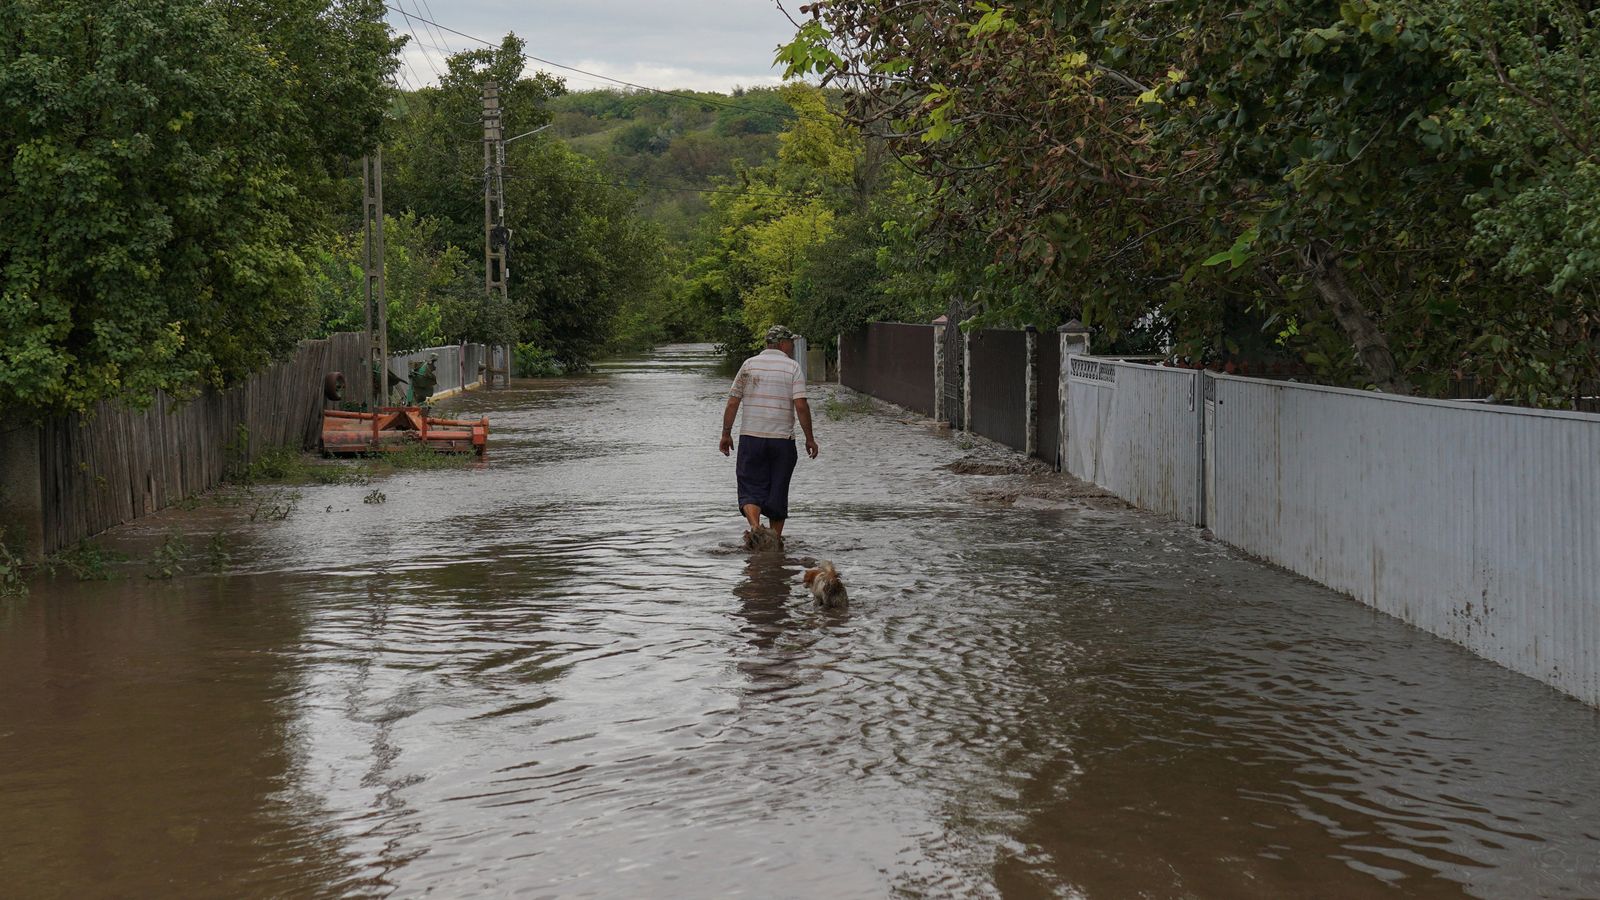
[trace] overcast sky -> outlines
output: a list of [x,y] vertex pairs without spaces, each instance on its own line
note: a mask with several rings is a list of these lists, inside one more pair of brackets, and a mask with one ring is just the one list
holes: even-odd
[[[779,71],[771,67],[776,46],[792,37],[793,28],[771,0],[487,0],[390,0],[389,22],[399,35],[416,35],[403,52],[403,72],[411,82],[436,82],[436,72],[446,68],[433,44],[454,52],[478,45],[446,31],[436,32],[414,17],[421,16],[470,35],[497,42],[509,30],[527,40],[526,53],[626,81],[657,88],[728,91],[736,85],[751,86],[779,83]],[[566,78],[570,91],[606,86],[606,82],[534,63]],[[791,11],[804,0],[785,0]],[[409,23],[396,7],[414,16]]]

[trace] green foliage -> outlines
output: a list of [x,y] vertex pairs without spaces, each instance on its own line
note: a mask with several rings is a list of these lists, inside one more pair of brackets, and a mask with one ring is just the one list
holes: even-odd
[[281,481],[302,478],[307,468],[303,455],[294,448],[284,447],[266,449],[247,467],[240,480],[246,483],[256,483],[270,481]]
[[[532,343],[549,350],[566,370],[580,370],[608,348],[625,304],[661,294],[666,257],[660,231],[636,214],[634,194],[614,186],[598,164],[542,134],[507,144],[506,222],[511,231],[508,307],[499,310],[483,299],[483,149],[473,126],[480,116],[482,83],[493,78],[499,85],[506,134],[516,136],[551,122],[551,104],[566,90],[560,80],[545,73],[524,74],[521,39],[509,34],[499,47],[452,55],[440,85],[404,94],[385,145],[387,205],[396,212],[387,229],[392,345],[404,347],[466,339]],[[326,328],[349,319],[349,305],[361,286],[349,240],[325,270],[334,302],[334,313],[325,317]]]
[[215,574],[219,574],[226,570],[232,561],[232,556],[227,535],[220,531],[213,534],[207,541],[205,552],[206,569]]
[[[519,328],[513,307],[485,298],[480,259],[443,239],[446,222],[405,212],[385,217],[385,281],[389,345],[394,353],[467,341],[499,343],[514,338]],[[318,299],[321,334],[364,329],[364,277],[362,271],[362,234],[355,232],[335,236],[314,259],[312,270],[313,291]]]
[[81,410],[108,396],[144,403],[157,387],[181,394],[242,376],[265,363],[307,331],[310,313],[302,252],[326,217],[324,201],[345,158],[373,145],[395,51],[376,0],[254,0],[226,5],[195,0],[110,5],[79,0],[15,0],[0,11],[0,158],[0,306],[0,406],[40,411]]
[[126,554],[104,549],[87,541],[82,541],[76,547],[57,552],[44,560],[43,568],[53,576],[58,570],[64,570],[78,581],[91,581],[110,580],[113,576],[109,565],[126,560]]
[[565,374],[565,369],[552,351],[527,342],[515,345],[514,356],[516,374],[520,377],[555,377]]
[[1472,374],[1502,397],[1558,404],[1600,371],[1600,233],[1597,225],[1600,70],[1589,64],[1600,52],[1594,11],[1571,0],[1407,0],[1401,3],[1252,0],[1225,8],[1207,0],[989,6],[946,0],[912,5],[825,0],[778,58],[795,74],[817,74],[857,85],[849,115],[930,184],[923,215],[891,219],[925,250],[951,261],[927,283],[969,288],[983,310],[978,321],[1049,325],[1079,316],[1114,341],[1156,327],[1179,354],[1203,362],[1259,352],[1253,346],[1297,355],[1331,380],[1401,391],[1438,391],[1459,374]]
[[11,599],[28,596],[27,568],[20,555],[13,551],[4,540],[0,540],[0,599]]
[[151,570],[146,577],[152,579],[167,580],[184,573],[184,565],[191,552],[190,546],[182,536],[174,532],[169,534],[153,553],[148,562]]
[[777,158],[768,164],[738,170],[739,183],[748,192],[717,195],[673,293],[680,308],[699,307],[706,332],[732,354],[759,347],[760,336],[772,323],[786,323],[823,342],[877,314],[893,313],[895,306],[881,284],[888,276],[880,261],[884,212],[874,206],[878,196],[878,159],[859,135],[832,110],[824,92],[798,83],[783,90],[784,100],[798,115],[780,135]]
[[435,470],[464,468],[476,461],[476,457],[462,453],[442,453],[418,443],[407,446],[403,449],[385,453],[373,461],[376,465],[385,465],[393,469],[404,470]]

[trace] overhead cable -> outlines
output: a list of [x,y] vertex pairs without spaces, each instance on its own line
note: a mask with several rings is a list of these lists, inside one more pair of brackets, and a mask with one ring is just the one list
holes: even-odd
[[506,180],[532,181],[543,180],[551,180],[635,190],[653,190],[671,192],[722,194],[803,200],[816,199],[816,195],[795,193],[762,192],[727,188],[703,188],[675,187],[653,183],[639,182],[632,183],[581,179],[565,176],[505,175]]
[[[824,117],[787,110],[781,111],[754,107],[642,85],[524,53],[520,56],[525,60],[534,62],[632,88],[665,96],[669,96],[697,103],[780,117],[826,122],[833,121]],[[417,18],[442,30],[492,48],[500,46],[487,40],[418,16]],[[386,3],[386,7],[405,16],[405,12]]]

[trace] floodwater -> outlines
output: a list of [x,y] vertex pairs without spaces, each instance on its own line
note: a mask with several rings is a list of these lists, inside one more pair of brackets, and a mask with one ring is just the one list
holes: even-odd
[[[493,418],[492,459],[480,468],[400,473],[376,485],[308,486],[286,520],[249,522],[239,509],[170,510],[108,539],[137,545],[178,529],[195,545],[222,533],[232,560],[220,575],[192,565],[172,580],[40,581],[29,599],[0,606],[0,895],[23,897],[357,896],[688,897],[1591,897],[1600,895],[1600,726],[1596,711],[1343,598],[1206,541],[1195,530],[1102,502],[994,501],[997,477],[957,475],[941,467],[965,454],[947,435],[885,413],[821,414],[829,389],[813,389],[823,456],[799,470],[787,557],[740,552],[730,462],[714,451],[726,378],[705,349],[678,347],[577,380],[527,383],[461,398],[456,408]],[[834,559],[852,588],[848,614],[819,612],[794,577],[809,557]]]

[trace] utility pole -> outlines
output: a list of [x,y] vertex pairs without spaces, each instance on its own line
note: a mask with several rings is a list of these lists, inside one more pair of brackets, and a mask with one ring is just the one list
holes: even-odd
[[387,310],[384,265],[384,236],[381,145],[372,154],[362,158],[362,179],[364,203],[364,241],[365,321],[368,338],[369,376],[368,396],[373,410],[388,402],[389,388],[387,329]]
[[[509,273],[506,263],[511,231],[505,226],[504,187],[505,143],[503,135],[497,83],[489,80],[483,85],[484,171],[485,283],[487,299],[492,303],[498,300],[503,306],[507,301],[507,281]],[[497,370],[495,364],[496,352],[491,345],[487,364],[486,381],[492,386]],[[509,384],[510,359],[508,347],[502,370]]]

